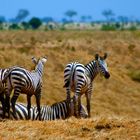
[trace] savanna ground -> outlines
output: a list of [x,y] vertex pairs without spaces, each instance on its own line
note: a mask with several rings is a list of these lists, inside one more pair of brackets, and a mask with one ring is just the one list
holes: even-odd
[[[78,61],[85,64],[94,59],[94,55],[97,53],[104,54],[106,51],[108,54],[107,62],[111,76],[108,80],[98,74],[94,82],[94,89],[91,101],[91,112],[92,116],[91,119],[77,119],[73,117],[67,120],[61,120],[44,122],[36,121],[12,121],[8,120],[0,122],[0,139],[77,139],[117,140],[121,140],[125,139],[132,140],[140,140],[140,83],[136,81],[139,75],[140,77],[140,31],[131,32],[127,31],[104,32],[102,31],[50,31],[46,32],[40,31],[0,31],[0,68],[6,68],[15,65],[24,67],[30,70],[35,67],[31,61],[31,57],[34,56],[38,58],[41,56],[47,56],[48,60],[45,65],[43,79],[43,85],[41,103],[49,105],[62,100],[66,98],[63,79],[63,71],[66,64],[72,61]],[[20,95],[18,102],[26,102],[26,95]],[[34,98],[32,98],[32,104],[36,104]],[[83,104],[85,104],[85,98],[83,95]]]

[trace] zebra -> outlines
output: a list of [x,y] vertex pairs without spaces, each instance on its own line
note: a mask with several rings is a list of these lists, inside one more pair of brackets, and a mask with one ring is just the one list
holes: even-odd
[[107,57],[107,53],[105,53],[103,57],[99,56],[99,54],[96,54],[95,56],[95,60],[92,60],[92,61],[85,65],[81,64],[77,62],[74,62],[67,64],[64,70],[64,86],[66,89],[67,99],[69,103],[70,99],[70,91],[72,91],[74,92],[75,102],[75,112],[77,117],[79,117],[79,109],[81,102],[81,95],[85,94],[86,98],[87,104],[88,117],[90,117],[90,103],[92,91],[93,85],[92,87],[92,83],[96,76],[100,73],[107,79],[110,77],[110,74],[107,67],[107,62],[106,64],[105,60]]
[[28,119],[30,119],[30,115],[31,101],[31,96],[34,95],[35,95],[36,99],[36,101],[39,117],[39,121],[40,119],[40,101],[41,95],[42,81],[43,69],[45,62],[46,64],[47,59],[46,57],[40,58],[38,61],[37,59],[33,57],[32,60],[34,64],[35,62],[35,70],[33,71],[29,71],[24,68],[19,67],[15,66],[10,68],[10,69],[5,76],[3,82],[5,82],[5,91],[6,99],[5,101],[6,109],[9,115],[8,116],[10,115],[9,110],[10,112],[10,95],[12,90],[14,89],[14,91],[13,95],[11,99],[11,101],[13,112],[16,118],[15,107],[15,103],[20,93],[25,93],[27,96],[27,105],[28,115]]
[[[70,106],[68,107],[68,103],[67,100],[64,100],[60,102],[52,104],[51,106],[47,105],[45,105],[41,106],[41,120],[44,121],[51,120],[49,121],[54,120],[63,119],[67,119],[72,116],[74,116],[74,102],[72,97],[69,105]],[[16,103],[15,105],[16,117],[15,116],[12,110],[10,110],[10,119],[15,120],[28,120],[28,110],[26,105],[22,103]],[[34,120],[38,120],[38,111],[36,106],[32,106],[30,110],[31,114],[31,118],[29,119]],[[84,105],[81,105],[80,112],[80,116],[83,118],[87,118],[88,115],[86,109]],[[2,119],[2,108],[0,105],[0,119]],[[71,109],[71,114],[68,114],[68,109],[69,107]]]

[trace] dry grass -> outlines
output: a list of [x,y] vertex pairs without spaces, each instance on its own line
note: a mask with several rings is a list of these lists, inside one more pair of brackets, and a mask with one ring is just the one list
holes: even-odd
[[66,139],[70,140],[75,139],[82,139],[93,140],[91,139],[98,140],[120,140],[124,139],[131,140],[139,140],[140,134],[140,120],[118,119],[97,118],[87,119],[78,119],[72,118],[64,121],[63,120],[51,121],[44,122],[36,121],[13,121],[15,122],[11,121],[0,122],[0,138],[3,139],[10,139],[23,140],[27,139],[34,140],[41,140],[45,139],[54,140],[62,140]]
[[[0,132],[1,138],[6,137],[7,133],[9,138],[13,139],[15,134],[15,139],[32,139],[32,137],[43,139],[47,138],[52,139],[63,139],[68,135],[67,139],[82,138],[92,139],[93,137],[96,139],[137,139],[140,134],[140,122],[135,120],[140,117],[140,83],[132,80],[130,76],[130,72],[138,71],[140,68],[140,31],[132,32],[127,31],[121,32],[103,32],[99,31],[95,32],[91,31],[67,31],[63,32],[55,31],[50,32],[28,31],[2,31],[0,34],[0,59],[1,63],[0,67],[4,68],[15,65],[22,66],[30,70],[34,67],[34,66],[30,60],[32,56],[41,57],[39,56],[48,55],[48,61],[45,66],[43,80],[43,87],[41,103],[44,104],[50,104],[62,100],[66,97],[65,93],[65,89],[63,89],[63,71],[66,64],[72,61],[78,61],[85,64],[94,59],[94,54],[97,53],[103,54],[104,52],[108,52],[109,56],[107,60],[111,76],[110,80],[105,80],[104,78],[99,76],[95,79],[94,86],[94,92],[92,96],[91,107],[91,113],[94,118],[87,120],[82,120],[70,119],[65,121],[43,122],[19,121],[13,122],[11,121],[1,122]],[[21,94],[18,100],[22,102],[26,102],[26,96]],[[103,126],[98,126],[100,121]],[[85,103],[84,96],[82,101]],[[35,103],[34,98],[31,102]],[[106,119],[102,119],[105,115]],[[129,119],[122,119],[127,118]]]

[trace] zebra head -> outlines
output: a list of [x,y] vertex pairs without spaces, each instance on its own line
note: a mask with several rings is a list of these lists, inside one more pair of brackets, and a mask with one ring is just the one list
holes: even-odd
[[45,64],[47,60],[47,59],[46,55],[45,57],[41,58],[38,60],[34,57],[32,57],[32,62],[36,65],[40,62],[43,64]]
[[42,75],[44,64],[46,63],[47,59],[46,55],[45,57],[38,59],[38,60],[34,57],[32,57],[32,61],[35,65],[35,71],[37,71],[41,74],[39,75]]
[[107,53],[105,53],[103,57],[102,57],[97,54],[95,55],[95,59],[97,66],[98,72],[101,73],[107,80],[110,76],[110,74],[108,70],[106,61],[105,60],[107,57]]
[[[83,118],[87,118],[88,116],[88,114],[86,108],[83,104],[81,104],[80,109],[80,117]],[[74,110],[74,106],[75,102],[74,97],[72,97],[70,103],[70,110],[71,108],[70,112],[71,112],[70,116],[75,116]]]

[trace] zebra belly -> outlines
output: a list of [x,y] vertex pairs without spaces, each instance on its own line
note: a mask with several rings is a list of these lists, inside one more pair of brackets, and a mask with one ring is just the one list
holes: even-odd
[[[81,89],[81,93],[80,91],[81,95],[86,93],[88,89],[88,88],[87,84],[85,87],[84,85]],[[71,87],[71,91],[75,93],[76,91],[76,86],[72,85]]]
[[31,95],[35,94],[34,90],[32,90],[22,89],[21,92],[22,94],[26,94]]

